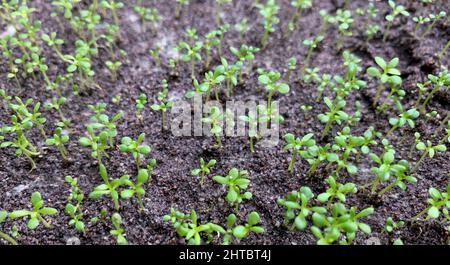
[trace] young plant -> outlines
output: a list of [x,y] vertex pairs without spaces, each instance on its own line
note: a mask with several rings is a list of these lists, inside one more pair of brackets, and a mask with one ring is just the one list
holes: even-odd
[[44,207],[44,202],[40,193],[38,192],[33,192],[31,196],[31,203],[33,207],[33,210],[17,210],[10,213],[9,216],[12,219],[20,218],[24,217],[28,217],[30,218],[26,226],[31,230],[36,229],[41,223],[47,228],[52,228],[51,224],[45,220],[43,216],[50,215],[54,215],[58,213],[56,209],[49,207]]
[[224,4],[228,4],[232,3],[232,0],[215,0],[215,20],[217,25],[219,26],[221,24],[221,20],[220,16],[221,16],[222,7]]
[[264,85],[265,88],[268,92],[268,101],[267,105],[270,106],[272,105],[272,99],[273,93],[278,92],[282,94],[286,94],[288,93],[290,89],[288,84],[283,83],[279,83],[281,76],[279,72],[269,71],[271,72],[264,73],[259,75],[258,80],[260,84]]
[[385,137],[389,137],[393,132],[399,128],[403,127],[406,123],[411,128],[415,128],[415,124],[414,120],[418,118],[420,114],[415,108],[404,111],[402,105],[398,104],[399,111],[401,112],[398,117],[389,118],[389,124],[393,126],[387,133]]
[[312,7],[313,1],[314,0],[295,0],[291,2],[291,6],[293,7],[294,11],[294,13],[288,23],[287,28],[284,35],[287,37],[294,31],[298,22],[298,21],[302,15],[302,12]]
[[383,42],[385,42],[387,39],[389,35],[390,29],[395,19],[398,15],[401,15],[407,17],[410,15],[409,13],[403,5],[396,5],[396,4],[393,0],[389,0],[388,3],[390,7],[392,10],[392,12],[385,17],[387,24],[383,38]]
[[123,222],[122,218],[119,213],[114,213],[111,217],[111,221],[114,227],[114,229],[110,231],[110,234],[114,236],[118,245],[128,245],[128,242],[124,235],[124,230],[122,227]]
[[235,30],[239,32],[239,39],[242,44],[244,41],[244,34],[248,32],[249,31],[249,27],[247,18],[245,18],[240,21],[234,26]]
[[82,190],[78,186],[78,180],[70,176],[66,176],[65,179],[66,181],[71,187],[70,195],[67,198],[68,202],[65,209],[66,213],[68,214],[70,218],[69,225],[74,227],[79,232],[85,232],[85,225],[83,221],[82,222],[83,216],[82,205],[84,198],[84,194]]
[[228,193],[227,191],[226,201],[231,204],[235,206],[235,212],[238,212],[240,203],[244,200],[248,200],[252,198],[252,193],[248,191],[242,194],[241,191],[247,189],[251,181],[247,178],[249,173],[245,170],[239,170],[233,167],[229,172],[227,176],[223,177],[218,175],[213,177],[214,181],[220,184],[228,187]]
[[345,37],[352,36],[353,34],[350,28],[351,28],[352,24],[353,24],[354,20],[352,17],[352,14],[350,10],[346,10],[338,9],[336,15],[336,20],[338,24],[339,36],[338,40],[337,41],[337,48],[338,50],[342,49],[343,45],[343,38]]
[[400,221],[396,222],[390,217],[388,217],[386,221],[385,227],[385,231],[389,234],[389,239],[392,243],[393,240],[393,245],[403,245],[403,241],[399,238],[394,240],[393,235],[394,237],[394,231],[399,229],[405,225],[405,223],[404,221]]
[[319,114],[318,117],[321,123],[325,123],[326,124],[321,136],[322,140],[325,136],[327,136],[334,123],[336,123],[340,125],[343,121],[346,121],[350,118],[348,114],[345,112],[343,110],[346,105],[346,101],[345,100],[338,97],[332,102],[328,97],[324,97],[324,101],[327,106],[329,110],[329,111],[324,114]]
[[[17,241],[11,236],[4,232],[0,231],[0,238],[4,239],[5,240],[12,245],[18,245]],[[4,222],[7,218],[8,217],[8,213],[5,211],[0,210],[0,224]]]
[[295,162],[297,155],[300,155],[301,157],[305,157],[305,153],[306,154],[314,147],[316,142],[313,138],[314,134],[310,133],[306,135],[301,138],[297,137],[296,139],[293,134],[289,133],[284,136],[284,137],[287,143],[284,148],[284,150],[292,150],[292,156],[288,169],[291,175],[293,175]]
[[285,79],[288,84],[290,81],[292,72],[296,69],[297,63],[297,59],[294,57],[292,57],[288,59],[288,68]]
[[448,212],[450,209],[450,181],[447,186],[446,192],[442,192],[435,188],[432,187],[428,189],[429,197],[427,201],[430,206],[427,207],[411,219],[412,223],[416,221],[425,214],[427,214],[426,220],[433,219],[437,219],[443,214],[447,213],[447,219],[448,217]]
[[148,101],[147,100],[147,95],[142,93],[142,94],[138,95],[140,96],[136,99],[136,110],[135,114],[139,121],[140,119],[141,123],[143,118],[142,116],[142,112],[146,105]]
[[424,38],[432,29],[439,20],[444,19],[447,15],[448,14],[444,11],[442,11],[437,14],[430,14],[429,17],[429,21],[433,22],[427,27],[425,31],[422,35],[421,38]]
[[436,153],[443,152],[447,150],[446,146],[444,144],[440,144],[434,145],[431,141],[427,140],[426,143],[425,143],[421,141],[416,145],[416,149],[423,152],[422,156],[420,158],[416,163],[413,168],[412,167],[411,173],[415,172],[415,171],[427,155],[431,159],[432,159]]
[[70,124],[70,120],[66,118],[63,112],[62,111],[61,107],[65,104],[67,99],[65,97],[61,97],[57,98],[58,97],[53,97],[51,101],[52,102],[46,102],[44,105],[45,110],[55,109],[57,112],[61,121],[63,126],[59,126],[62,127],[69,126]]
[[249,146],[251,153],[254,153],[254,141],[260,137],[257,130],[258,128],[258,123],[262,123],[267,122],[269,121],[263,117],[256,117],[255,113],[249,111],[248,115],[243,115],[239,117],[239,119],[249,124],[248,126],[248,130]]
[[320,194],[317,196],[317,200],[322,203],[327,203],[327,209],[330,209],[333,201],[336,197],[340,202],[345,203],[346,201],[346,195],[350,193],[354,193],[353,194],[357,192],[357,188],[355,184],[350,182],[348,183],[342,184],[337,182],[335,177],[334,176],[330,176],[326,179],[326,183],[327,183],[329,187],[325,192]]
[[[210,223],[201,224],[199,223],[196,211],[192,208],[191,214],[187,215],[172,208],[171,207],[170,214],[164,216],[163,219],[166,222],[171,222],[176,230],[177,234],[181,237],[185,238],[189,245],[200,245],[203,243],[209,244],[214,238],[213,233],[219,233],[224,234],[227,232],[222,227],[216,224],[209,222]],[[208,241],[204,242],[202,239],[202,235],[206,235]]]
[[195,79],[195,62],[197,61],[201,61],[202,59],[201,54],[200,52],[203,47],[203,43],[201,42],[196,42],[194,46],[193,44],[192,46],[185,42],[181,42],[178,46],[179,51],[180,50],[185,50],[185,52],[181,57],[182,61],[189,62],[190,60],[191,64],[191,78],[193,82]]
[[151,22],[151,32],[156,34],[157,30],[157,24],[162,18],[159,14],[159,13],[158,9],[154,8],[149,8],[140,6],[136,5],[138,6],[134,6],[134,11],[139,14],[143,30],[145,33],[145,22],[147,21]]
[[[257,225],[260,223],[260,217],[258,213],[253,211],[247,215],[247,223],[244,225],[239,225],[233,228],[232,231],[233,236],[237,238],[238,239],[243,239],[247,237],[248,237],[249,233],[252,232],[256,234],[261,234],[265,231],[263,227]],[[232,227],[235,223],[236,217],[233,213],[228,218],[228,227]],[[224,243],[226,240],[224,236],[224,238]]]
[[152,58],[156,63],[158,67],[162,67],[161,66],[160,51],[161,49],[158,45],[158,47],[149,50],[149,53]]
[[139,169],[138,171],[136,184],[135,184],[131,181],[127,175],[123,177],[124,181],[124,185],[130,187],[121,191],[121,198],[125,199],[129,199],[135,196],[136,194],[138,202],[140,209],[142,212],[145,208],[142,200],[146,193],[144,188],[143,187],[149,180],[149,170],[147,169]]
[[46,144],[52,146],[56,146],[56,147],[60,153],[64,160],[67,160],[68,152],[65,146],[65,144],[69,141],[70,137],[67,133],[63,133],[62,128],[58,127],[55,129],[55,133],[53,137],[54,138],[49,138],[46,140]]
[[367,75],[378,78],[381,81],[376,92],[375,97],[373,103],[373,107],[377,106],[378,101],[386,83],[391,84],[395,86],[399,86],[402,84],[401,73],[396,67],[399,62],[399,58],[394,58],[387,63],[383,58],[379,57],[375,57],[376,64],[380,67],[383,72],[379,72],[381,71],[375,67],[369,67],[367,70]]
[[174,106],[174,101],[168,100],[167,101],[168,91],[168,85],[166,80],[163,80],[163,84],[162,85],[163,89],[162,91],[158,93],[158,100],[161,104],[155,104],[151,106],[152,109],[156,111],[161,111],[162,113],[162,122],[161,126],[163,131],[165,129],[166,119],[166,114],[167,110]]
[[203,186],[206,175],[210,173],[210,169],[214,166],[215,166],[217,161],[213,159],[208,161],[206,164],[203,158],[200,158],[200,168],[193,169],[191,172],[192,176],[200,176],[200,185]]
[[119,209],[119,195],[118,188],[125,185],[126,181],[129,180],[129,176],[123,176],[119,179],[114,179],[110,182],[106,167],[102,164],[100,164],[99,169],[99,173],[104,183],[94,188],[94,190],[89,194],[89,198],[95,200],[99,199],[104,196],[112,197],[111,198],[114,204],[114,208],[117,212]]
[[205,52],[206,50],[205,68],[208,69],[210,68],[210,64],[212,59],[211,55],[212,51],[213,48],[218,46],[220,45],[220,41],[219,37],[220,33],[218,30],[214,30],[210,32],[209,32],[205,35],[204,46]]
[[319,35],[312,39],[307,39],[303,41],[303,45],[307,46],[308,48],[308,52],[306,57],[304,61],[302,70],[300,74],[300,79],[304,80],[303,79],[305,74],[306,69],[310,66],[309,65],[313,51],[316,47],[317,49],[318,44],[323,41],[324,37]]
[[114,82],[118,81],[117,80],[117,72],[120,67],[122,64],[122,62],[118,61],[109,61],[109,60],[105,62],[106,65],[111,74],[112,80]]
[[189,5],[189,0],[176,0],[177,3],[175,11],[175,17],[178,19],[180,17],[181,11],[184,5],[185,6]]
[[280,20],[277,16],[278,13],[280,8],[278,4],[277,4],[275,0],[268,0],[265,5],[261,4],[257,4],[256,6],[259,10],[259,12],[264,18],[264,31],[263,35],[261,39],[261,44],[264,48],[267,46],[270,33],[275,31],[275,27],[274,26],[280,22]]
[[447,87],[445,91],[447,91],[450,86],[450,74],[446,68],[445,70],[441,71],[437,76],[430,74],[428,75],[429,83],[433,85],[435,85],[434,86],[430,93],[429,93],[421,106],[420,111],[421,113],[425,113],[425,109],[428,103],[439,90],[444,87]]
[[121,144],[118,149],[122,152],[130,153],[132,154],[136,164],[137,169],[139,172],[141,165],[141,156],[147,156],[151,151],[151,147],[147,145],[143,144],[140,144],[144,141],[145,137],[145,133],[141,133],[138,137],[136,141],[135,141],[129,137],[123,137],[121,140]]
[[223,127],[222,129],[224,119],[225,119],[224,115],[221,110],[217,107],[216,108],[215,106],[210,108],[209,112],[209,116],[202,118],[202,122],[207,124],[211,124],[211,128],[210,131],[216,138],[216,143],[215,147],[219,148],[222,145],[221,138]]

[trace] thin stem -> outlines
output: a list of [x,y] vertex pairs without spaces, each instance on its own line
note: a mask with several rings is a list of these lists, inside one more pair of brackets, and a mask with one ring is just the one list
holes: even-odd
[[372,106],[375,108],[379,100],[381,94],[384,88],[383,84],[381,82],[377,89],[375,96],[374,101]]
[[415,165],[411,171],[411,173],[415,172],[415,171],[418,167],[422,161],[426,156],[428,153],[428,151],[425,151],[422,155],[419,160]]
[[420,212],[410,220],[413,222],[414,222],[424,214],[428,212],[426,211],[428,211],[430,207],[428,207],[426,208]]
[[292,175],[294,170],[294,166],[297,154],[297,150],[294,149],[291,160],[289,166],[288,171],[289,169],[290,174]]
[[380,197],[385,193],[394,187],[398,184],[398,181],[397,180],[393,182],[380,191],[378,194]]
[[386,42],[387,38],[389,34],[390,29],[392,25],[392,22],[389,22],[385,30],[385,32],[383,38],[383,42]]
[[450,39],[446,45],[439,54],[438,59],[439,57],[439,61],[441,61],[441,60],[449,47],[450,47]]
[[0,237],[4,239],[10,243],[10,244],[14,245],[18,245],[17,241],[13,238],[7,234],[0,231]]
[[249,139],[250,149],[251,153],[255,153],[254,152],[253,137],[249,137]]
[[435,86],[432,90],[427,96],[421,107],[420,112],[423,113],[424,113],[425,109],[426,106],[433,97],[436,92],[440,89],[440,86]]
[[37,216],[40,221],[45,227],[50,229],[51,228],[53,227],[39,214]]

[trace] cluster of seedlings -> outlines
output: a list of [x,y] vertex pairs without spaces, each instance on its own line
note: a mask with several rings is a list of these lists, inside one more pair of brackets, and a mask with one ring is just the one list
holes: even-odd
[[[272,123],[282,124],[286,118],[279,114],[276,98],[288,97],[296,81],[314,86],[315,106],[301,105],[305,119],[314,109],[323,110],[316,118],[322,125],[321,132],[311,132],[304,135],[284,134],[284,150],[290,158],[285,170],[295,178],[307,164],[306,178],[313,178],[326,174],[324,191],[315,193],[310,187],[303,186],[285,195],[279,193],[276,202],[284,213],[284,224],[287,230],[309,231],[317,240],[317,244],[351,244],[362,234],[372,235],[372,228],[365,220],[377,210],[373,205],[360,210],[347,199],[359,192],[373,198],[384,199],[387,193],[406,190],[420,180],[416,174],[422,164],[447,152],[446,144],[450,143],[450,113],[441,118],[440,110],[432,110],[429,105],[437,94],[447,93],[450,87],[450,73],[443,65],[438,72],[428,74],[415,91],[404,91],[399,58],[374,57],[370,67],[365,68],[362,59],[345,49],[348,38],[357,34],[355,24],[363,25],[362,37],[367,44],[376,39],[384,43],[390,40],[392,27],[410,20],[414,37],[421,40],[427,37],[437,25],[449,22],[448,14],[444,11],[413,17],[406,7],[391,0],[385,2],[390,11],[378,25],[376,18],[383,16],[374,1],[368,1],[365,7],[352,10],[348,0],[334,12],[320,10],[321,24],[315,36],[302,40],[299,46],[306,54],[300,59],[294,56],[287,60],[285,69],[254,68],[255,57],[263,50],[268,49],[276,31],[280,31],[283,39],[288,40],[302,25],[299,20],[317,4],[312,0],[295,0],[291,2],[288,22],[280,19],[280,0],[255,0],[252,7],[260,16],[260,24],[250,25],[246,17],[233,25],[226,23],[222,15],[224,6],[232,4],[233,0],[215,0],[214,30],[200,36],[195,28],[188,28],[174,49],[176,56],[162,62],[160,46],[147,51],[158,67],[166,65],[174,71],[186,62],[189,67],[189,88],[184,95],[187,100],[199,95],[204,101],[232,99],[237,89],[241,89],[252,75],[256,75],[262,102],[266,103],[257,106],[256,111],[237,117],[247,125],[248,151],[252,154],[258,151],[258,142],[264,138],[264,129]],[[38,11],[25,1],[12,0],[0,3],[0,20],[16,33],[0,37],[0,45],[9,83],[15,89],[20,89],[22,80],[29,78],[43,82],[48,98],[46,102],[15,96],[4,88],[0,89],[4,115],[9,115],[9,123],[2,125],[0,132],[1,148],[13,150],[17,156],[27,158],[31,171],[39,166],[35,158],[44,152],[44,148],[55,148],[65,162],[71,159],[70,143],[84,147],[98,167],[98,185],[86,194],[78,185],[77,177],[65,176],[69,189],[64,211],[70,220],[67,225],[82,234],[87,234],[86,223],[110,222],[111,234],[119,244],[128,244],[124,222],[120,214],[123,200],[132,200],[141,213],[145,210],[146,189],[150,184],[157,162],[149,156],[153,150],[145,142],[146,134],[119,137],[118,124],[125,116],[124,110],[108,116],[105,102],[86,106],[92,114],[81,137],[75,135],[72,123],[65,115],[69,97],[80,97],[102,88],[96,81],[99,70],[93,68],[93,61],[99,59],[99,49],[105,49],[108,58],[101,58],[113,84],[121,78],[121,68],[128,63],[126,52],[120,48],[120,40],[125,29],[119,13],[129,4],[113,0],[93,1],[86,5],[79,0],[52,0],[52,17],[57,23],[60,31],[48,32],[34,14]],[[249,171],[231,168],[226,176],[211,175],[218,163],[215,159],[207,160],[200,158],[199,167],[185,173],[199,179],[201,189],[207,178],[226,188],[225,200],[232,211],[223,222],[202,222],[193,208],[188,214],[173,208],[163,217],[188,244],[232,244],[251,236],[265,233],[261,223],[266,223],[256,211],[242,213],[242,204],[252,200]],[[444,191],[430,186],[427,207],[409,220],[395,220],[389,216],[384,228],[393,244],[403,244],[402,238],[395,238],[394,230],[416,223],[436,219],[450,234],[450,182]],[[47,206],[39,192],[33,192],[29,208],[10,211],[0,211],[0,223],[21,218],[27,221],[27,229],[51,229],[51,216],[59,214],[56,209]],[[162,79],[160,92],[156,95],[140,94],[135,100],[134,115],[141,124],[145,121],[144,111],[150,109],[161,116],[161,131],[169,132],[168,113],[176,102],[169,97],[169,81]],[[337,53],[342,55],[343,74],[322,71],[311,63],[331,30],[339,34],[334,44]],[[374,89],[371,106],[390,128],[385,131],[370,126],[361,134],[352,130],[363,118],[362,103],[349,96],[363,90]],[[132,1],[132,10],[139,19],[142,32],[155,36],[158,32],[163,18],[156,7],[149,7],[142,1]],[[209,126],[211,135],[215,138],[214,148],[222,148],[224,126],[235,116],[217,107],[211,107],[200,121]],[[106,163],[114,149],[126,154],[134,161],[130,173],[117,178],[110,177]],[[108,209],[102,208],[96,217],[87,219],[85,208],[85,199],[94,200],[105,199],[111,201]],[[368,164],[370,178],[362,185],[344,181],[346,176],[360,174],[363,163]],[[431,120],[440,122],[433,135],[422,135],[416,128],[417,122],[428,124]],[[180,19],[191,3],[187,0],[174,0],[174,19]],[[0,231],[0,238],[11,244],[18,244],[16,226],[7,231]],[[246,36],[252,27],[262,27],[257,45],[246,43]],[[227,47],[224,40],[234,31],[239,36],[240,46]],[[412,142],[408,155],[404,156],[396,147],[411,138]],[[450,46],[450,40],[434,57],[439,63],[443,60]],[[62,37],[68,28],[75,33],[75,41],[69,45]],[[49,66],[54,61],[63,66],[55,75]],[[48,124],[46,115],[55,115],[59,120],[54,124]],[[53,58],[44,58],[44,50],[52,52]],[[413,104],[405,100],[406,95],[416,98]],[[422,5],[432,5],[433,1],[422,1]],[[121,97],[113,97],[112,102],[119,102]]]

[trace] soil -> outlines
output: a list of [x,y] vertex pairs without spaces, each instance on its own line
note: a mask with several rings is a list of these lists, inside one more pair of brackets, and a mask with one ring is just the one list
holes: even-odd
[[[210,221],[224,225],[226,218],[234,209],[225,202],[226,190],[208,177],[203,188],[189,172],[198,166],[200,158],[218,160],[210,175],[224,175],[233,167],[248,170],[253,198],[242,203],[238,216],[241,223],[248,212],[257,211],[267,232],[261,235],[252,235],[236,244],[315,244],[316,240],[310,232],[290,232],[283,225],[283,210],[275,200],[302,186],[309,186],[317,195],[327,189],[324,180],[330,172],[322,166],[312,179],[305,176],[309,165],[304,161],[297,161],[294,176],[290,175],[287,170],[291,154],[282,148],[282,140],[276,148],[255,148],[255,154],[250,154],[246,137],[225,138],[221,149],[212,149],[215,139],[208,137],[175,137],[169,132],[161,132],[161,115],[146,108],[143,114],[145,118],[142,124],[135,118],[135,100],[141,92],[149,95],[149,104],[155,103],[163,78],[169,82],[169,97],[174,100],[182,99],[185,92],[191,89],[189,63],[180,63],[173,74],[166,62],[177,42],[184,38],[185,28],[196,27],[200,36],[214,29],[214,6],[211,1],[193,1],[182,11],[180,20],[174,19],[175,1],[143,1],[144,5],[156,7],[163,19],[158,25],[156,34],[143,30],[130,2],[120,11],[121,39],[116,45],[127,52],[127,60],[120,69],[117,82],[112,81],[104,63],[110,57],[103,48],[93,63],[96,82],[103,88],[93,90],[91,94],[72,95],[70,88],[63,90],[69,101],[63,108],[64,114],[71,120],[70,163],[65,163],[55,148],[45,146],[38,131],[32,130],[31,140],[43,149],[37,160],[37,168],[31,172],[28,161],[22,157],[16,157],[12,149],[0,149],[0,208],[8,211],[30,208],[29,198],[32,192],[40,191],[46,205],[57,208],[60,213],[48,219],[55,228],[49,229],[39,228],[33,231],[26,229],[26,220],[9,220],[0,225],[0,231],[8,231],[16,224],[20,232],[19,244],[66,244],[71,237],[79,237],[81,244],[115,244],[115,239],[109,234],[111,222],[92,224],[86,221],[87,231],[83,236],[68,225],[69,218],[64,212],[70,188],[63,178],[68,175],[78,178],[80,186],[86,194],[101,183],[95,159],[91,158],[89,150],[78,145],[76,140],[85,134],[85,127],[92,113],[86,105],[104,102],[108,104],[107,114],[112,115],[121,109],[125,114],[118,124],[117,144],[121,136],[137,137],[142,131],[146,133],[146,143],[152,147],[151,156],[158,161],[150,183],[146,184],[145,211],[139,212],[137,202],[121,200],[121,209],[126,237],[131,244],[184,244],[170,224],[162,221],[172,206],[185,213],[194,208],[202,222]],[[448,40],[450,29],[449,22],[439,22],[425,39],[420,40],[413,35],[415,25],[410,18],[397,18],[386,43],[379,34],[367,44],[362,34],[363,22],[357,16],[353,29],[354,36],[345,39],[344,46],[361,58],[363,69],[373,65],[373,56],[388,58],[399,57],[406,96],[403,102],[407,108],[413,106],[417,95],[416,83],[424,81],[428,74],[438,72],[440,68],[436,55]],[[450,171],[449,152],[424,161],[414,175],[419,181],[404,191],[396,187],[381,198],[374,198],[361,188],[357,194],[349,196],[347,204],[362,209],[373,205],[375,212],[365,220],[373,229],[372,235],[358,234],[354,244],[370,244],[375,236],[383,244],[391,244],[390,237],[384,230],[386,219],[407,220],[426,207],[429,186],[444,190],[449,180],[447,175]],[[325,9],[333,13],[344,4],[342,0],[314,1],[314,7],[303,14],[294,33],[289,40],[282,39],[282,30],[277,30],[271,34],[268,46],[256,55],[253,73],[245,78],[245,83],[236,87],[234,98],[240,100],[262,99],[265,95],[259,92],[256,69],[261,67],[285,72],[288,58],[296,56],[300,68],[307,52],[302,40],[315,36],[321,24],[319,10]],[[316,86],[299,81],[297,69],[290,83],[291,90],[288,95],[277,96],[285,121],[281,126],[281,135],[290,132],[296,135],[304,135],[313,131],[317,140],[324,126],[318,120],[316,116],[326,110],[325,104],[315,104]],[[369,86],[348,97],[348,111],[354,110],[353,102],[359,100],[363,107],[362,120],[352,127],[352,133],[359,135],[371,126],[384,133],[389,130],[388,117],[397,114],[391,110],[386,114],[379,114],[371,107],[377,83],[362,73]],[[245,35],[245,44],[258,46],[263,31],[261,15],[251,5],[251,1],[235,0],[233,4],[223,6],[222,20],[233,25],[246,16],[252,29]],[[431,222],[408,223],[394,234],[406,244],[445,244],[448,237],[442,224]],[[336,51],[335,44],[338,32],[331,26],[324,41],[314,54],[310,65],[319,68],[321,73],[345,74],[341,53]],[[408,159],[408,152],[414,141],[414,132],[418,130],[425,139],[430,138],[439,124],[439,118],[419,118],[415,130],[397,130],[392,141],[397,151],[396,157],[416,161],[421,157],[418,152]],[[2,56],[0,86],[10,94],[45,102],[53,96],[52,91],[45,91],[45,81],[20,78],[21,89],[6,79],[7,65]],[[76,36],[67,23],[63,34],[50,14],[50,1],[32,1],[28,4],[36,8],[35,18],[40,19],[46,32],[57,31],[64,40],[63,53],[71,53]],[[114,178],[127,174],[135,175],[135,164],[130,154],[121,153],[116,149],[109,152],[110,159],[104,161],[110,176]],[[373,177],[369,170],[373,164],[368,157],[358,162],[359,173],[355,175],[341,174],[340,182],[351,181],[362,187]],[[450,10],[446,0],[425,7],[417,1],[399,1],[415,16]],[[86,199],[83,207],[86,220],[96,216],[103,207],[113,212],[111,201],[107,198],[94,201]],[[66,68],[50,49],[45,50],[51,80]],[[227,48],[241,46],[238,33],[231,28],[224,40],[224,57],[230,61],[234,58]],[[430,103],[429,109],[438,111],[442,118],[449,110],[448,95],[438,94]],[[281,23],[276,27],[283,30],[292,13],[289,1],[279,1]],[[46,135],[51,135],[58,117],[54,111],[43,111],[47,121],[45,127]],[[161,44],[162,67],[158,67],[148,54],[148,50]],[[380,14],[374,22],[384,26],[383,18],[389,11],[388,4],[376,1]],[[10,111],[1,103],[0,125],[8,124]],[[368,1],[350,1],[352,10],[366,5]],[[312,105],[313,109],[306,117],[299,108],[303,105]],[[207,70],[197,63],[197,77]],[[120,94],[121,102],[113,104],[112,97]],[[448,54],[440,63],[448,66],[450,60]],[[332,131],[332,136],[343,127],[335,126]],[[219,63],[218,56],[214,54],[213,66]],[[333,139],[329,137],[317,143],[324,144]],[[372,149],[379,154],[383,149],[378,146]],[[401,143],[400,139],[404,134],[406,139]],[[328,90],[325,95],[332,96]]]

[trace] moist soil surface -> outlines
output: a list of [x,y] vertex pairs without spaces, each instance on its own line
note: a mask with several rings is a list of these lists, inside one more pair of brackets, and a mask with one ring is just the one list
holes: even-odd
[[[93,62],[95,80],[101,88],[75,96],[68,87],[62,89],[68,101],[62,108],[65,116],[71,120],[71,140],[68,145],[70,161],[65,163],[56,149],[45,145],[37,130],[31,130],[30,140],[41,148],[41,154],[36,158],[37,168],[31,172],[29,162],[23,157],[16,157],[13,149],[0,149],[0,210],[30,209],[30,194],[36,190],[41,193],[46,205],[58,209],[58,214],[48,218],[54,229],[27,230],[25,219],[9,220],[0,225],[0,231],[9,232],[14,224],[20,232],[17,239],[20,244],[64,244],[76,237],[84,244],[115,244],[115,239],[110,234],[111,222],[92,224],[87,220],[97,215],[102,207],[113,213],[111,201],[107,198],[94,201],[86,198],[83,207],[87,232],[81,235],[68,225],[69,218],[64,211],[70,187],[63,179],[68,175],[75,176],[86,195],[102,182],[96,161],[90,155],[89,149],[81,147],[76,141],[83,135],[92,112],[86,105],[104,102],[108,104],[106,113],[111,116],[121,110],[126,114],[118,123],[117,145],[123,135],[135,138],[143,131],[146,135],[145,143],[152,147],[151,157],[158,160],[150,182],[145,185],[144,211],[140,212],[136,200],[121,200],[120,213],[124,221],[125,236],[131,244],[185,244],[184,239],[180,239],[170,223],[163,222],[163,217],[173,207],[186,213],[195,208],[201,222],[214,222],[225,226],[227,216],[234,211],[225,200],[226,188],[212,181],[211,176],[224,175],[233,167],[248,170],[251,183],[248,190],[253,193],[253,198],[242,203],[238,215],[239,223],[244,223],[247,212],[256,211],[260,214],[265,234],[250,236],[236,244],[315,244],[316,240],[310,232],[289,231],[283,224],[283,209],[275,201],[291,191],[307,185],[316,194],[324,192],[327,186],[324,181],[331,171],[321,166],[311,179],[305,175],[310,166],[303,160],[296,160],[294,176],[287,171],[291,153],[283,150],[283,139],[275,148],[263,148],[256,144],[255,153],[251,155],[246,137],[224,137],[221,149],[212,148],[216,140],[211,137],[174,137],[170,131],[161,131],[161,115],[148,107],[156,102],[162,79],[167,79],[169,86],[169,97],[173,100],[183,100],[186,92],[192,89],[189,63],[180,63],[174,72],[166,63],[177,43],[185,38],[185,28],[195,27],[200,37],[214,29],[214,4],[210,1],[193,1],[182,10],[180,19],[174,19],[175,1],[143,1],[144,5],[157,7],[162,18],[155,33],[143,28],[130,2],[120,11],[121,37],[116,46],[128,53],[123,65],[119,70],[117,82],[113,82],[105,65],[110,55],[101,47]],[[448,65],[450,61],[447,55],[439,65],[436,55],[448,40],[450,29],[448,22],[439,22],[425,38],[419,39],[413,33],[415,25],[410,18],[397,18],[391,29],[389,39],[384,43],[380,33],[367,43],[363,35],[364,20],[354,13],[353,36],[345,38],[344,47],[362,59],[360,78],[367,80],[367,87],[353,93],[348,97],[346,110],[351,114],[355,110],[354,102],[358,100],[362,105],[362,120],[351,127],[352,134],[360,135],[370,126],[383,133],[389,130],[388,118],[397,114],[393,107],[385,114],[379,114],[371,107],[378,82],[363,73],[367,67],[374,65],[373,56],[387,58],[398,57],[406,94],[403,103],[406,109],[412,107],[417,99],[416,82],[424,82],[428,74],[439,72],[441,65]],[[405,244],[445,244],[448,237],[444,226],[436,222],[408,222],[391,237],[384,230],[386,219],[408,220],[427,206],[428,189],[432,186],[444,191],[449,180],[447,175],[450,171],[449,152],[424,161],[414,174],[418,181],[404,191],[396,187],[378,199],[361,187],[374,178],[369,169],[375,164],[367,157],[358,160],[359,173],[352,175],[341,172],[339,182],[354,182],[360,188],[356,194],[349,195],[346,204],[361,209],[372,206],[376,211],[365,219],[374,232],[369,236],[358,232],[354,244],[392,244],[392,238],[401,238]],[[297,28],[288,40],[283,38],[283,30],[292,15],[290,1],[279,1],[281,22],[270,36],[268,46],[256,54],[253,71],[244,77],[244,83],[235,87],[233,99],[242,101],[266,99],[258,83],[256,69],[260,67],[285,73],[288,58],[296,56],[300,70],[307,52],[302,40],[316,36],[322,21],[318,10],[325,9],[332,14],[343,5],[342,0],[314,1],[314,7],[303,14],[298,23]],[[288,95],[276,96],[285,120],[280,127],[280,136],[289,132],[299,136],[314,132],[318,144],[323,145],[331,141],[342,126],[335,126],[327,138],[319,140],[324,125],[317,120],[317,115],[327,110],[325,104],[316,102],[316,84],[300,81],[297,69],[293,74]],[[249,1],[236,1],[232,5],[223,5],[222,20],[232,25],[244,18],[249,19],[250,31],[244,35],[244,43],[259,47],[263,29],[262,17]],[[331,25],[323,42],[314,53],[310,66],[320,68],[320,73],[345,74],[341,51],[336,51],[337,30]],[[432,117],[428,122],[421,116],[414,130],[402,129],[394,133],[391,140],[396,149],[396,157],[415,163],[421,154],[415,151],[410,159],[408,155],[416,131],[429,140],[441,120]],[[7,64],[2,56],[0,86],[10,94],[45,102],[54,97],[53,92],[45,90],[45,80],[19,77],[20,88],[12,81],[6,80]],[[51,7],[48,1],[31,1],[30,5],[36,8],[34,18],[42,21],[44,32],[57,31],[59,37],[64,39],[63,54],[72,53],[76,36],[67,22],[63,33],[50,15]],[[136,176],[134,158],[116,149],[108,151],[109,159],[103,159],[111,178],[116,178],[126,174]],[[416,1],[397,1],[415,16],[444,11],[450,12],[447,1],[439,1],[426,7]],[[218,160],[203,188],[190,172],[198,166],[200,158]],[[52,81],[58,73],[63,73],[67,66],[47,47],[44,54],[47,59],[49,77]],[[241,46],[239,35],[232,27],[224,39],[224,57],[233,62],[234,58],[227,48]],[[449,109],[448,96],[438,93],[429,105],[429,110],[436,110],[443,118]],[[142,93],[148,94],[149,102],[143,113],[144,119],[142,123],[135,117],[135,100]],[[46,135],[52,135],[58,117],[55,111],[42,111],[47,120],[45,127]],[[384,27],[384,17],[389,11],[388,4],[376,2],[377,7],[380,11],[374,22]],[[158,67],[147,51],[160,45],[162,66]],[[0,120],[1,125],[9,124],[10,109],[2,102]],[[367,1],[350,1],[352,10],[366,7]],[[203,63],[197,63],[197,78],[204,75]],[[299,108],[303,105],[310,105],[314,108],[306,115]],[[384,147],[380,144],[371,149],[378,154],[382,153]],[[212,66],[219,64],[217,51],[214,51]],[[121,96],[120,103],[112,103],[113,96]],[[334,96],[329,90],[324,95]]]

